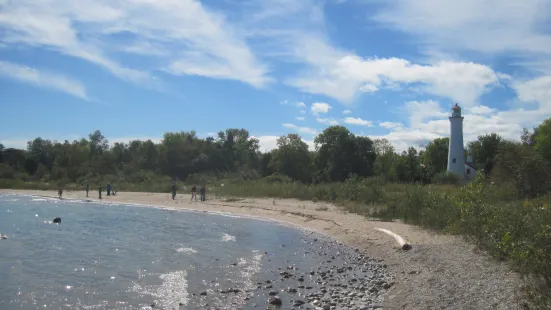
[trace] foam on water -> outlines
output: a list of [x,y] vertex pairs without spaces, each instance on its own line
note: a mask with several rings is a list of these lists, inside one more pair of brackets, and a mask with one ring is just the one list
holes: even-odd
[[142,295],[149,295],[155,297],[156,306],[165,309],[171,309],[179,307],[180,303],[184,305],[188,304],[187,278],[187,274],[186,270],[181,270],[159,275],[159,278],[163,281],[161,285],[157,286],[143,286],[137,283],[134,284],[132,291]]
[[176,252],[182,253],[186,253],[190,254],[193,253],[197,253],[197,251],[192,248],[180,248],[176,249]]
[[236,237],[228,234],[226,233],[224,233],[221,239],[221,240],[225,242],[230,241],[236,241]]

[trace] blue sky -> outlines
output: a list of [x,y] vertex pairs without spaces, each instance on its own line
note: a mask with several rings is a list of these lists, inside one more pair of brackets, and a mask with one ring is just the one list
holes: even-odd
[[496,132],[507,138],[518,139],[524,126],[532,128],[551,115],[551,1],[533,0],[466,0],[462,1],[436,0],[81,0],[0,0],[0,143],[10,147],[24,147],[27,140],[38,136],[58,140],[74,140],[99,128],[112,141],[127,141],[138,138],[160,140],[164,132],[194,130],[202,137],[230,127],[245,128],[259,140],[264,151],[273,148],[278,135],[297,132],[311,145],[316,133],[333,124],[342,124],[356,134],[389,139],[399,151],[410,145],[418,146],[449,133],[448,111],[455,101],[465,109],[465,142],[485,133]]

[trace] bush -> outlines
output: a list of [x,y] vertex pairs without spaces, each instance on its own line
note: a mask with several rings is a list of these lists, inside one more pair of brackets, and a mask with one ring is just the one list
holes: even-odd
[[291,178],[285,175],[275,174],[268,176],[263,178],[262,181],[268,183],[291,183],[293,182]]
[[456,185],[461,183],[461,181],[459,177],[455,174],[454,173],[450,173],[446,171],[447,172],[443,172],[437,173],[432,177],[431,182],[431,183],[438,184],[451,184]]

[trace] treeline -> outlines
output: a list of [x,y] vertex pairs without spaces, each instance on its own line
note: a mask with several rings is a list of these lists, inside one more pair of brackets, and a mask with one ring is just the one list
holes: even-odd
[[[95,131],[86,139],[60,142],[37,138],[28,142],[27,150],[7,149],[0,144],[0,179],[11,179],[60,184],[95,182],[128,183],[146,183],[175,180],[206,183],[219,179],[254,180],[265,178],[272,181],[285,180],[307,183],[341,182],[351,177],[366,177],[379,176],[382,180],[391,182],[453,183],[458,181],[455,176],[446,174],[449,138],[439,138],[432,141],[422,150],[411,147],[399,154],[388,140],[356,136],[343,126],[330,126],[315,138],[316,149],[311,151],[298,134],[291,134],[277,138],[277,149],[264,153],[260,151],[258,140],[250,136],[246,129],[229,129],[219,132],[217,137],[199,138],[194,131],[188,132],[165,133],[161,143],[155,143],[150,140],[110,144],[100,131]],[[532,131],[525,130],[520,142],[507,141],[496,134],[483,135],[467,145],[466,152],[472,154],[475,168],[489,176],[494,175],[501,181],[513,183],[520,195],[534,196],[549,188],[549,165],[551,161],[551,119],[548,119]]]

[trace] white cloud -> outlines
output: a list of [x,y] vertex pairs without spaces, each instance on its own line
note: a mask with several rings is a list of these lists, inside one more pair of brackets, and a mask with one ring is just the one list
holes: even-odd
[[297,102],[296,106],[299,108],[306,108],[306,104],[303,102]]
[[[307,92],[326,95],[346,103],[352,101],[356,96],[362,84],[366,83],[383,89],[389,80],[393,83],[391,87],[395,88],[395,83],[410,84],[421,84],[417,88],[423,92],[434,95],[450,98],[467,106],[475,105],[482,94],[500,83],[499,76],[490,68],[484,65],[468,62],[457,62],[443,61],[430,65],[424,65],[414,64],[404,59],[394,58],[364,58],[348,53],[331,50],[322,63],[314,61],[310,64],[312,69],[303,75],[288,80],[289,84]],[[314,45],[327,44],[322,42],[311,43]],[[325,45],[325,50],[334,48]],[[314,52],[306,49],[304,53]],[[315,50],[324,50],[319,47]]]
[[348,117],[347,116],[344,120],[344,121],[346,124],[363,126],[372,127],[373,125],[371,121],[364,120],[360,118]]
[[550,15],[544,13],[549,11],[549,2],[537,0],[515,1],[485,0],[487,1],[469,0],[458,2],[453,1],[425,0],[413,1],[405,0],[387,1],[373,19],[393,29],[416,35],[420,43],[424,45],[428,51],[434,54],[445,54],[449,52],[474,51],[492,55],[508,53],[512,53],[517,57],[545,61],[551,54],[551,34],[542,30],[550,19]]
[[304,114],[303,115],[307,113],[307,111],[306,110],[302,110],[301,109],[300,114]]
[[[238,80],[260,88],[272,80],[267,76],[267,67],[257,59],[249,47],[243,33],[227,22],[225,16],[206,7],[196,0],[177,1],[125,0],[118,1],[102,0],[81,0],[77,2],[70,0],[19,0],[6,2],[0,11],[0,26],[6,30],[0,41],[11,45],[20,44],[43,47],[96,64],[123,79],[148,85],[153,83],[151,76],[145,71],[127,68],[115,61],[108,47],[115,46],[115,50],[144,54],[144,47],[150,45],[160,50],[170,51],[169,55],[149,52],[149,56],[163,56],[162,62],[167,63],[165,70],[173,74],[200,75],[213,78]],[[134,41],[113,41],[112,36],[123,33]]]
[[307,127],[301,127],[294,124],[286,123],[282,125],[283,127],[297,131],[297,132],[312,135],[317,135],[318,132],[315,129]]
[[296,120],[303,121],[304,121],[305,118],[303,117],[296,117]]
[[279,103],[282,105],[291,105],[301,109],[304,108],[306,108],[306,104],[303,102],[291,102],[287,100],[284,100]]
[[481,115],[493,113],[497,112],[497,109],[487,107],[487,106],[482,105],[478,105],[467,109],[465,110],[473,114],[477,114]]
[[376,92],[380,89],[378,87],[372,84],[366,84],[362,86],[361,86],[359,90],[362,92],[367,93],[371,93]]
[[353,112],[350,110],[344,110],[343,109],[342,114],[348,115],[346,114],[350,114]]
[[53,73],[42,71],[6,61],[0,61],[0,76],[41,87],[60,91],[85,100],[89,100],[85,87],[80,82],[72,80],[64,76]]
[[335,125],[339,125],[339,122],[337,120],[330,118],[316,118],[317,122],[323,124],[332,126]]
[[329,104],[321,102],[316,102],[311,105],[311,110],[314,115],[324,114],[328,113],[331,108],[331,107]]
[[380,121],[379,126],[384,128],[389,129],[397,128],[402,126],[402,124],[397,122],[381,122]]

